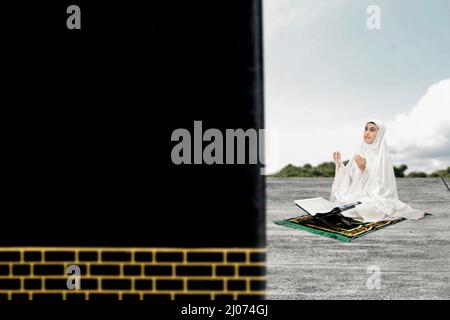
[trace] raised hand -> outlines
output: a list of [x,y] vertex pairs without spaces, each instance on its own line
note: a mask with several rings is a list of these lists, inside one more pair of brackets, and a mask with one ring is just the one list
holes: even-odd
[[335,151],[333,154],[333,158],[338,168],[340,166],[341,162],[341,155],[339,151]]
[[363,173],[366,168],[366,159],[363,157],[359,155],[355,155],[354,159],[358,167]]

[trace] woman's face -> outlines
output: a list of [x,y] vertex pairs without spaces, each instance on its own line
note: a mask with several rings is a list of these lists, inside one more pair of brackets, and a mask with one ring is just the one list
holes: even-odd
[[379,129],[378,128],[375,124],[371,123],[367,123],[365,127],[364,136],[364,141],[368,144],[372,144],[375,140]]

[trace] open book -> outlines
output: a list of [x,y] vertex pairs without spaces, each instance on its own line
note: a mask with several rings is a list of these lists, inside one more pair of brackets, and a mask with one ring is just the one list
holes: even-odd
[[312,216],[340,212],[354,208],[357,205],[362,203],[360,201],[354,202],[347,204],[338,205],[335,203],[320,197],[316,198],[311,198],[300,200],[295,200],[294,203],[306,212]]

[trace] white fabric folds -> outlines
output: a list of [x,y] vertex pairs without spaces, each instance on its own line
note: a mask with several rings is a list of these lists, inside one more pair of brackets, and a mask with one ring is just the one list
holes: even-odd
[[421,219],[426,213],[414,209],[398,199],[396,183],[391,157],[384,137],[385,131],[385,126],[380,120],[368,120],[367,122],[373,122],[379,128],[375,141],[371,144],[367,144],[364,139],[357,153],[366,159],[366,168],[363,174],[358,167],[353,157],[345,167],[343,164],[336,168],[335,178],[332,187],[330,201],[342,204],[361,200],[361,204],[352,209],[342,212],[343,215],[354,219],[361,222],[375,222],[385,220],[394,220],[402,217],[408,219]]

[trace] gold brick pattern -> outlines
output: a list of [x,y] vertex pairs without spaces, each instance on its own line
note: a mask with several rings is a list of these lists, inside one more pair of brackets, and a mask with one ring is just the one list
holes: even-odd
[[[265,299],[265,249],[259,248],[151,248],[55,247],[0,247],[0,300],[9,300],[26,299],[30,300],[45,299],[69,300],[73,299],[90,300],[96,299],[171,300],[194,297],[214,300],[225,299],[237,300],[246,298]],[[69,265],[78,265],[81,271],[81,288],[70,290],[67,286],[67,278],[72,275],[66,271]]]

